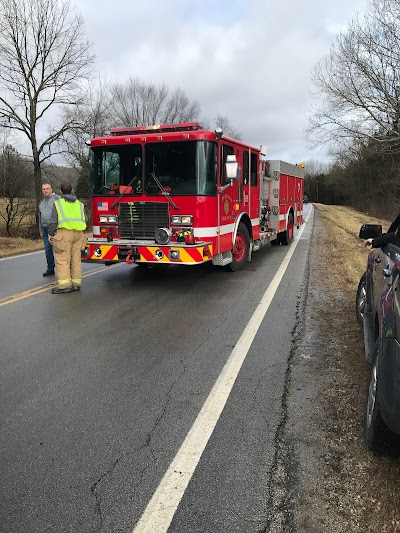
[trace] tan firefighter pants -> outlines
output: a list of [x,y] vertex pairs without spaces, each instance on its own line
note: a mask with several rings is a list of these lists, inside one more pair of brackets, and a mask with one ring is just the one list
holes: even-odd
[[73,286],[80,286],[82,282],[81,251],[85,246],[86,238],[83,231],[71,230],[63,228],[58,228],[52,242],[55,259],[57,279],[59,288],[67,288]]

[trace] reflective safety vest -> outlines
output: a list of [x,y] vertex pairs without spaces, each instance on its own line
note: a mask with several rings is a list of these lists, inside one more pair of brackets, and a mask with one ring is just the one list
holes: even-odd
[[71,230],[75,230],[82,231],[86,229],[86,225],[84,209],[84,205],[80,201],[76,200],[73,202],[66,201],[64,198],[60,198],[53,203],[56,208],[58,216],[58,228],[65,228]]

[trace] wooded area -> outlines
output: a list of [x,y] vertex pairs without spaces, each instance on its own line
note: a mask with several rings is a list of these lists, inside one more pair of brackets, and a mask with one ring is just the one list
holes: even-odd
[[306,165],[306,191],[310,200],[323,203],[347,205],[368,213],[392,218],[399,213],[400,190],[400,2],[396,0],[371,0],[368,13],[362,18],[355,18],[338,37],[329,54],[318,63],[313,72],[313,80],[318,101],[310,115],[308,137],[313,146],[327,144],[334,161],[329,165]]

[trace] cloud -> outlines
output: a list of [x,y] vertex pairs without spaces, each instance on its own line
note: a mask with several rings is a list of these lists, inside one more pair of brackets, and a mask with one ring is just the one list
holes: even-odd
[[303,135],[311,102],[310,74],[317,61],[327,53],[337,33],[345,28],[351,17],[366,10],[368,0],[337,0],[333,3],[319,0],[229,0],[204,0],[197,2],[186,0],[149,0],[145,1],[117,0],[111,3],[105,0],[79,0],[76,9],[85,17],[88,39],[93,42],[99,71],[110,80],[124,82],[129,76],[153,83],[166,83],[170,89],[182,88],[190,98],[199,102],[204,116],[209,119],[219,114],[227,117],[234,127],[242,133],[243,140],[255,146],[267,145],[270,157],[296,162],[316,157],[308,148]]

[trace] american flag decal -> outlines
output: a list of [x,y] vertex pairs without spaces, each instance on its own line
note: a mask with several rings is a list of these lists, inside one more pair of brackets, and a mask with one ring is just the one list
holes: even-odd
[[97,205],[98,211],[107,211],[108,208],[108,204],[105,202],[97,202]]

